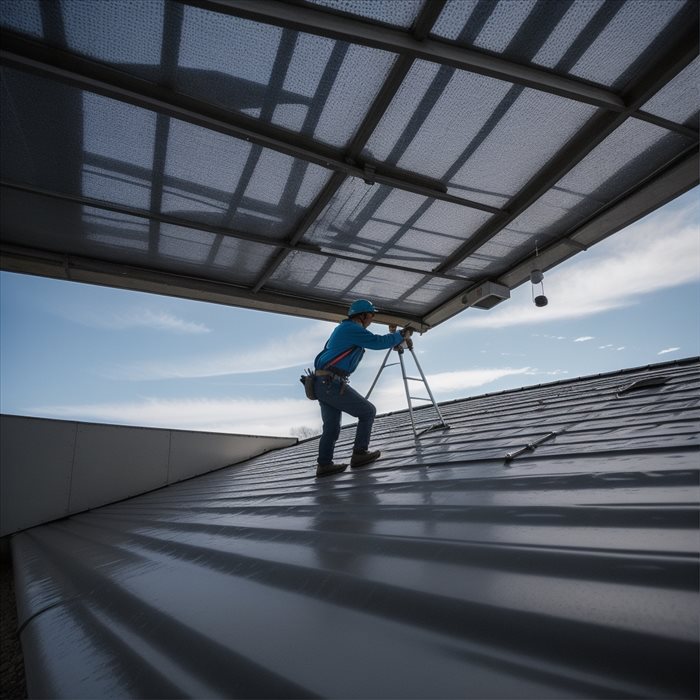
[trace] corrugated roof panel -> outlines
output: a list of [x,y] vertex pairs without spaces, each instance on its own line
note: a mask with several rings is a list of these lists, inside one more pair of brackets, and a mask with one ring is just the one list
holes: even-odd
[[[26,531],[13,537],[21,634],[32,697],[120,696],[269,697],[696,697],[698,693],[698,448],[700,361],[696,359],[459,400],[441,405],[451,430],[429,433],[415,441],[405,411],[379,417],[373,440],[385,453],[373,467],[319,480],[313,478],[317,439],[129,500]],[[667,382],[617,395],[636,380],[663,376]],[[350,451],[355,427],[347,426],[340,435],[338,456]],[[507,461],[504,456],[554,431],[556,435]]]

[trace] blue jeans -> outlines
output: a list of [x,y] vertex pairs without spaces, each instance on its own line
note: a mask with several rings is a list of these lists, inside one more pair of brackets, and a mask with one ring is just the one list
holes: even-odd
[[362,451],[368,449],[373,424],[376,413],[376,407],[348,385],[340,380],[329,376],[316,377],[314,383],[315,393],[320,405],[323,422],[323,430],[319,445],[319,451],[318,460],[319,464],[329,464],[333,462],[334,447],[340,433],[342,412],[344,412],[359,419],[354,444],[354,451]]

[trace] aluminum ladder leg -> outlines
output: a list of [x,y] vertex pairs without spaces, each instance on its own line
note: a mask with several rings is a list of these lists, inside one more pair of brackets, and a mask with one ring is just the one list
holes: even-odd
[[[396,350],[399,356],[399,363],[386,364],[390,354],[395,348],[389,349],[371,386],[365,397],[368,399],[385,367],[400,364],[404,386],[413,433],[416,439],[421,435],[430,431],[440,429],[445,430],[450,428],[444,419],[437,404],[413,349],[409,348],[411,355],[420,374],[420,378],[407,376],[403,355],[404,355],[404,348],[400,345]],[[413,400],[430,401],[432,404],[439,418],[439,422],[432,425],[419,431],[417,430],[413,413]],[[416,397],[411,395],[409,388],[408,381],[417,381],[423,383],[427,391],[430,398]]]

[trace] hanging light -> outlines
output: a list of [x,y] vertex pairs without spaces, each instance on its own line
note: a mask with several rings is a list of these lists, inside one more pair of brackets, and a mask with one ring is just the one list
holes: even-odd
[[[544,273],[537,267],[530,272],[530,280],[532,284],[532,295],[534,303],[538,307],[543,307],[548,304],[548,300],[544,293],[544,287],[543,285]],[[537,242],[535,252],[536,262],[537,264],[539,252],[538,254]],[[539,284],[539,293],[536,295],[536,288]]]

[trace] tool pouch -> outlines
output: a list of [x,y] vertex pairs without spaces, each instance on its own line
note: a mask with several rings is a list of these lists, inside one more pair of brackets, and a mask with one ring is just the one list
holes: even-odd
[[304,386],[305,393],[307,398],[311,400],[316,400],[316,397],[314,389],[314,380],[316,375],[311,370],[307,370],[307,374],[302,374],[300,377],[300,381]]

